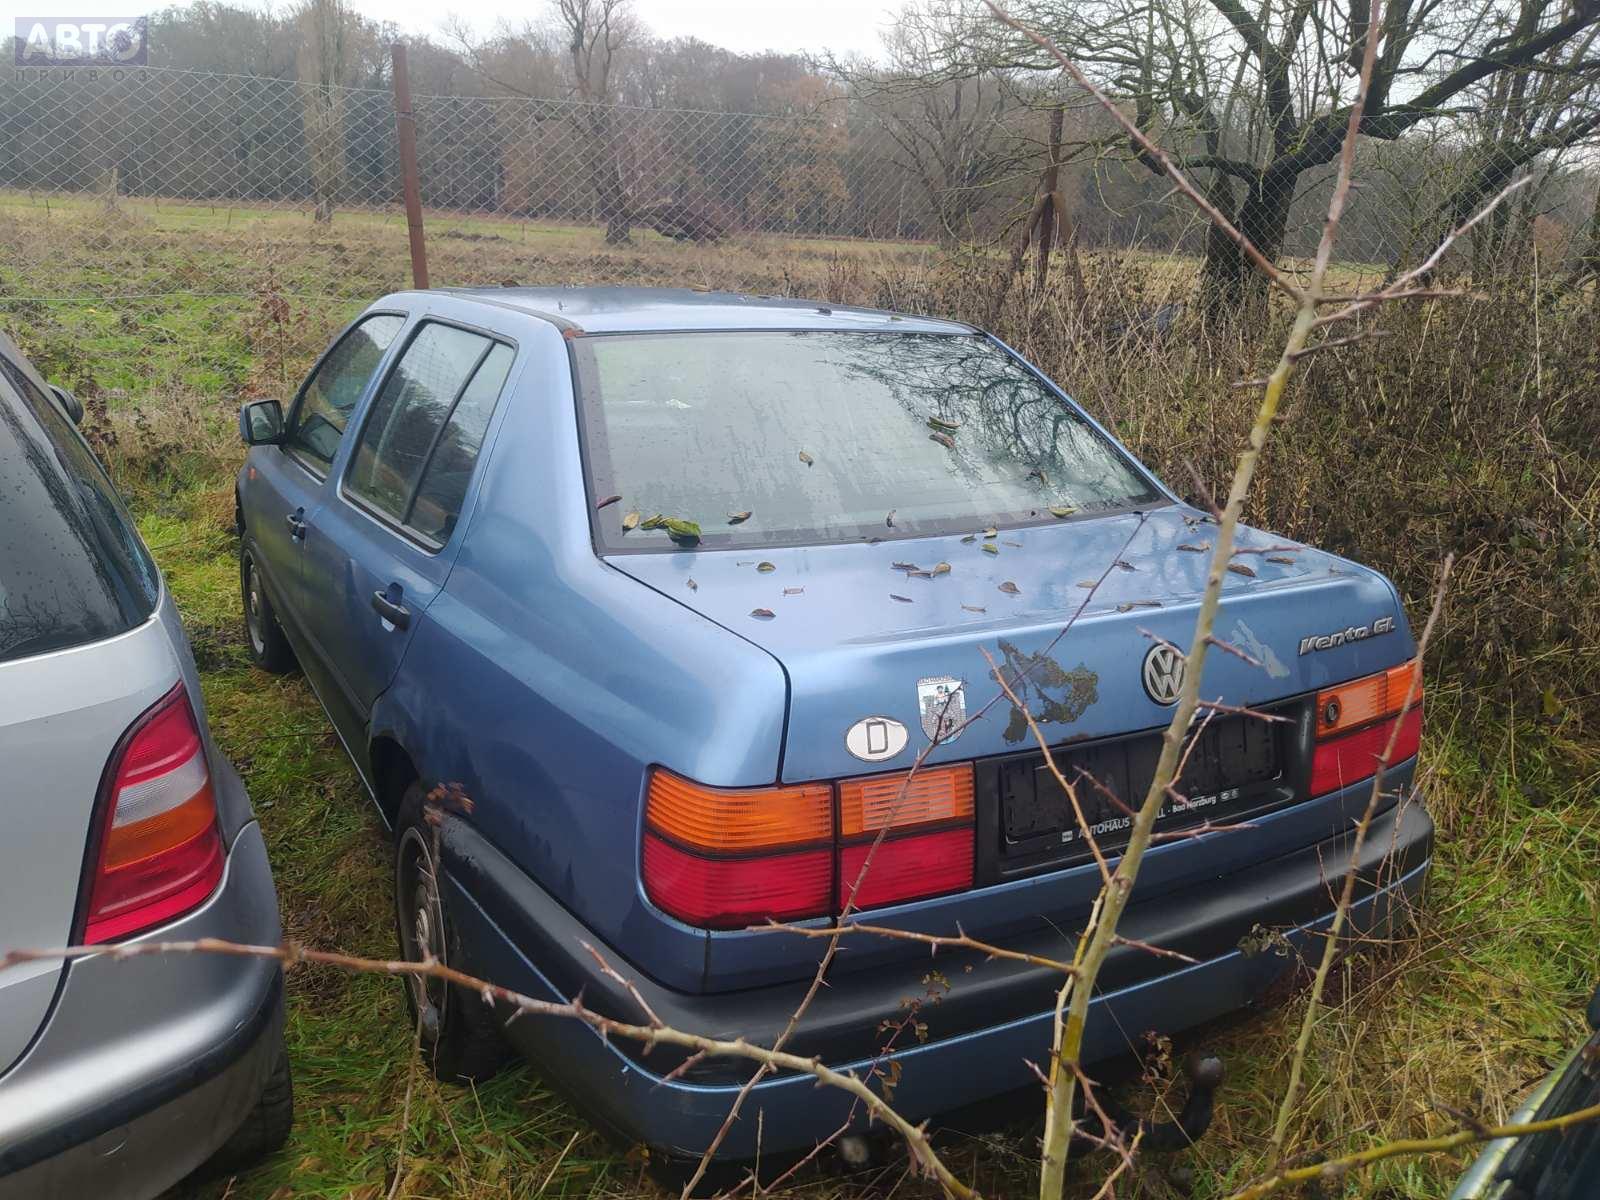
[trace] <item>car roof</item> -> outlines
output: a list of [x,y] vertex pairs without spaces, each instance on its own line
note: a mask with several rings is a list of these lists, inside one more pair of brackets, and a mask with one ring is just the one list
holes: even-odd
[[838,330],[964,334],[975,332],[973,327],[957,322],[810,300],[692,289],[615,286],[572,286],[568,287],[502,287],[435,289],[436,294],[512,309],[547,319],[573,333],[611,333],[680,330]]

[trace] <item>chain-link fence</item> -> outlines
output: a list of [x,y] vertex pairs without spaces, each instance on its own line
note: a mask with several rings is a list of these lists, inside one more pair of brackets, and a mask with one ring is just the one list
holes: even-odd
[[[902,96],[832,96],[801,111],[760,114],[597,104],[523,97],[419,96],[415,102],[419,170],[435,284],[556,280],[572,276],[661,279],[671,272],[632,268],[606,254],[666,255],[675,248],[743,246],[776,261],[795,253],[941,256],[961,245],[998,252],[1018,232],[1052,153],[1063,160],[1057,184],[1068,229],[1080,247],[1169,255],[1192,263],[1205,249],[1205,229],[1158,175],[1088,127],[1093,109],[1075,105],[1070,139],[1051,138],[1048,109],[1014,105],[981,122]],[[298,80],[154,69],[116,71],[18,70],[0,84],[0,301],[282,292],[359,299],[409,282],[392,93],[315,85]],[[1341,246],[1357,274],[1380,276],[1434,242],[1453,222],[1452,196],[1475,160],[1456,143],[1420,138],[1366,143]],[[1580,159],[1534,163],[1535,181],[1491,234],[1557,264],[1585,243],[1595,209],[1594,165]],[[1289,179],[1279,247],[1291,262],[1315,244],[1332,167]],[[736,284],[704,257],[692,260],[695,283]]]

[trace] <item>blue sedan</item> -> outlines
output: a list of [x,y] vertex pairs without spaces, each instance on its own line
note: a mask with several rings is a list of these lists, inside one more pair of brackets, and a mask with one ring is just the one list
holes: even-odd
[[[1084,828],[1113,857],[1148,784],[1178,690],[1215,532],[1211,517],[1184,504],[1051,382],[992,336],[955,322],[772,298],[631,288],[503,289],[403,292],[378,301],[337,337],[287,408],[257,400],[240,413],[249,454],[237,480],[241,575],[251,652],[265,669],[303,668],[395,838],[397,924],[403,954],[434,957],[522,992],[637,1019],[636,1001],[583,947],[592,944],[671,1026],[771,1044],[818,969],[822,940],[756,928],[771,920],[827,928],[850,909],[910,931],[970,935],[1053,958],[1066,957],[1101,883]],[[1217,710],[1196,728],[1177,798],[1163,812],[1122,931],[1193,961],[1120,946],[1103,970],[1085,1043],[1090,1062],[1121,1055],[1148,1031],[1174,1032],[1248,1005],[1310,949],[1333,915],[1327,874],[1345,863],[1379,754],[1397,729],[1398,752],[1361,867],[1352,933],[1386,930],[1423,888],[1434,827],[1411,792],[1422,710],[1401,711],[1417,653],[1395,588],[1373,570],[1266,533],[1241,529],[1216,630],[1235,652],[1208,656],[1201,694],[1283,717],[1271,723]],[[1036,1085],[1029,1063],[1045,1061],[1059,975],[1021,962],[942,954],[938,1003],[930,1002],[926,946],[852,935],[788,1047],[836,1066],[897,1073],[896,1105],[917,1120]],[[514,1047],[612,1133],[666,1154],[699,1154],[721,1125],[750,1065],[648,1053],[559,1020],[498,1021],[478,996],[418,983],[409,994],[440,1077],[483,1079]],[[807,1149],[863,1112],[805,1076],[763,1079],[719,1152],[734,1161]],[[991,670],[1003,671],[1076,787],[1082,822]],[[435,836],[421,813],[427,793],[443,784],[468,795]]]

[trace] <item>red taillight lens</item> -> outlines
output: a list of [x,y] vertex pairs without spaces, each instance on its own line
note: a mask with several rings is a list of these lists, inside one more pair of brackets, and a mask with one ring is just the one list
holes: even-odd
[[[971,888],[973,880],[974,836],[971,826],[932,833],[884,840],[873,857],[871,866],[854,895],[854,907],[858,909],[877,907]],[[841,907],[848,900],[872,845],[871,840],[840,849]]]
[[[1419,753],[1422,722],[1422,684],[1419,674],[1420,664],[1415,659],[1400,666],[1319,692],[1316,702],[1317,743],[1314,751],[1309,791],[1312,796],[1321,796],[1372,777],[1392,736],[1396,741],[1388,763],[1399,763]],[[1408,709],[1405,702],[1415,686]]]
[[657,907],[691,924],[706,928],[741,928],[769,919],[786,920],[824,915],[829,911],[832,895],[832,853],[828,848],[747,858],[708,858],[685,851],[650,833],[644,839],[642,865],[647,891]]
[[224,857],[213,791],[199,729],[181,683],[136,721],[125,735],[108,770],[99,847],[82,941],[90,945],[125,937],[190,911],[208,897],[221,879]]
[[[1312,796],[1320,796],[1369,778],[1376,772],[1378,761],[1387,747],[1398,720],[1391,717],[1357,732],[1343,736],[1317,746],[1314,753],[1310,789]],[[1412,708],[1400,722],[1400,731],[1389,763],[1400,763],[1415,755],[1419,748],[1423,714],[1419,708]]]

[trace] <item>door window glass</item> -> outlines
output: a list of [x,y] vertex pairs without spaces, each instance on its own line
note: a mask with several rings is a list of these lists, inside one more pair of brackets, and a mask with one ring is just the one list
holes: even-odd
[[404,317],[393,314],[379,314],[366,319],[348,332],[320,363],[304,385],[290,419],[284,446],[318,475],[324,477],[338,448],[351,411],[363,394],[384,353],[404,325]]
[[490,419],[515,355],[509,346],[497,343],[477,370],[446,425],[421,480],[407,523],[425,536],[440,543],[448,540],[459,516],[466,491]]

